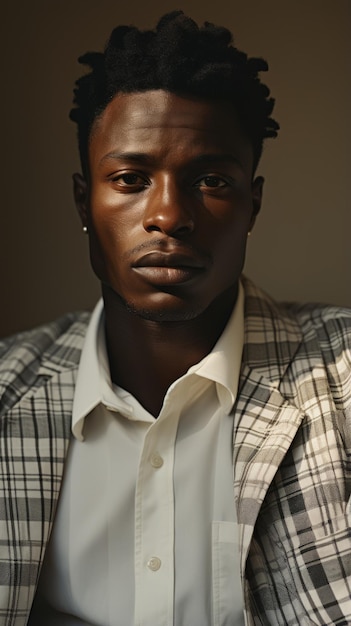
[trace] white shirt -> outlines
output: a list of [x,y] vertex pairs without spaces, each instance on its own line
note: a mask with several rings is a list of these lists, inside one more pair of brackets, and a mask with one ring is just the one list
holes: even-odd
[[[231,411],[236,397],[243,344],[243,293],[241,285],[237,302],[228,324],[213,351],[168,388],[160,414],[156,420],[127,392],[113,385],[111,381],[104,336],[103,306],[101,300],[94,311],[88,329],[79,367],[72,418],[73,441],[70,447],[55,523],[42,571],[37,598],[53,608],[52,618],[47,616],[42,624],[65,626],[91,625],[99,626],[238,626],[244,624],[232,472],[232,440],[233,418]],[[41,622],[33,610],[33,624],[40,626]]]

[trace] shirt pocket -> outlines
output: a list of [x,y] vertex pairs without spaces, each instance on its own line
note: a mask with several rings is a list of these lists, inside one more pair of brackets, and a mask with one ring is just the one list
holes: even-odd
[[228,522],[216,521],[212,523],[212,622],[213,626],[244,626],[243,597],[241,579],[240,574],[238,536],[237,524],[233,522]]

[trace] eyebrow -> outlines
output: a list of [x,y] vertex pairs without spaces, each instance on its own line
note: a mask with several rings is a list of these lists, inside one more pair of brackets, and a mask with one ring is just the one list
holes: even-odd
[[102,157],[99,164],[103,164],[105,161],[112,160],[122,160],[127,161],[142,162],[149,163],[153,161],[153,158],[149,155],[145,153],[133,152],[110,152]]
[[[99,163],[101,166],[105,161],[112,160],[118,160],[149,164],[155,161],[154,157],[146,153],[138,152],[118,152],[112,151],[102,157]],[[233,154],[211,153],[198,154],[190,160],[193,163],[212,162],[219,163],[229,162],[239,166],[243,167],[241,160]]]

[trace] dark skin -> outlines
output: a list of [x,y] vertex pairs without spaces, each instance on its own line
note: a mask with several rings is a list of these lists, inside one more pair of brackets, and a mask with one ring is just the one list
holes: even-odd
[[84,180],[80,174],[74,174],[75,199],[83,225],[88,227],[91,264],[102,285],[106,319],[106,336],[112,381],[132,393],[155,418],[160,412],[165,394],[172,383],[211,351],[227,323],[237,297],[238,280],[244,263],[247,235],[251,231],[261,204],[263,178],[253,179],[253,155],[251,145],[243,133],[230,104],[177,96],[161,90],[115,96],[93,127],[89,147],[89,181]]

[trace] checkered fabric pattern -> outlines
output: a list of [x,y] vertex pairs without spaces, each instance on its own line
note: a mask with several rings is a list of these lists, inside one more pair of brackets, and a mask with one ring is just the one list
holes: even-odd
[[234,481],[240,531],[247,624],[271,626],[336,626],[351,626],[351,311],[334,307],[277,305],[246,283],[246,336],[240,390],[235,409],[234,450]]
[[88,316],[84,314],[78,318],[72,314],[48,326],[18,335],[0,343],[0,626],[24,626],[27,622],[56,508],[62,477],[65,458],[70,438],[70,427],[75,379]]
[[[351,312],[334,307],[278,305],[245,278],[245,343],[239,393],[234,410],[233,464],[234,468],[234,493],[238,514],[246,619],[247,626],[348,626],[351,622]],[[55,512],[70,435],[70,424],[76,373],[88,319],[88,314],[67,315],[53,324],[0,342],[0,626],[26,626]]]

